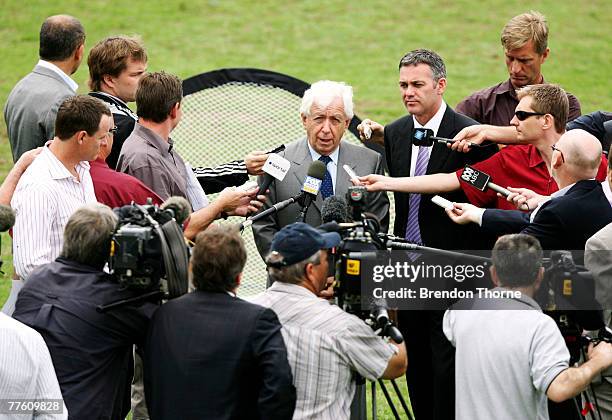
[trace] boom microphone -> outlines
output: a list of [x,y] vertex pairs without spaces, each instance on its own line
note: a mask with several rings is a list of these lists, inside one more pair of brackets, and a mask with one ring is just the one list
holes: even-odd
[[0,205],[0,232],[4,232],[9,230],[14,225],[15,221],[15,214],[12,208],[4,205]]
[[183,224],[191,214],[191,206],[189,202],[183,197],[177,196],[172,196],[162,203],[160,207],[163,210],[170,210],[172,213],[175,220],[179,225],[183,225]]

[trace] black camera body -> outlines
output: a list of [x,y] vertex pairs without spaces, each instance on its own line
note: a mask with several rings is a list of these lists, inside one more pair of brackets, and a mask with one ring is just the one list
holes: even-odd
[[189,249],[183,237],[182,230],[174,219],[174,213],[170,210],[163,210],[156,206],[149,204],[125,206],[114,210],[120,220],[113,235],[109,266],[112,275],[122,288],[135,290],[150,291],[157,289],[163,289],[167,298],[177,297],[187,292],[188,280],[188,269]]

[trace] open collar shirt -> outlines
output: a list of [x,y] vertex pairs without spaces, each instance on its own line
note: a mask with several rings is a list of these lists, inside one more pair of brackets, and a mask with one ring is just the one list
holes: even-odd
[[25,281],[32,269],[40,265],[53,261],[59,254],[62,249],[64,228],[70,216],[79,208],[86,204],[97,202],[90,173],[90,164],[84,160],[75,166],[78,180],[51,151],[48,147],[44,147],[41,153],[24,173],[17,186],[11,202],[11,206],[16,212],[16,221],[13,230],[13,259],[15,272]]

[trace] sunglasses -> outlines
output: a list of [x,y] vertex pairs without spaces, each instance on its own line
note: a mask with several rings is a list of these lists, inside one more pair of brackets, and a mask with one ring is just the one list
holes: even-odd
[[561,155],[563,164],[565,161],[563,153],[556,145],[557,144],[552,144],[551,147],[553,151],[558,151]]
[[545,113],[541,113],[524,111],[516,111],[515,114],[516,118],[520,121],[523,121],[532,116],[541,116],[546,115]]

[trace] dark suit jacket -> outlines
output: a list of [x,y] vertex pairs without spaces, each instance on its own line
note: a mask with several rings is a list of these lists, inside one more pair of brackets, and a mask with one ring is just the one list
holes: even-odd
[[[268,199],[264,206],[264,210],[274,204],[294,196],[300,192],[312,160],[306,137],[288,144],[282,155],[291,162],[291,167],[282,182],[275,181],[270,185]],[[336,182],[335,195],[344,198],[349,188],[352,184],[346,171],[341,167],[347,163],[358,175],[365,175],[373,173],[383,174],[382,158],[380,154],[367,148],[349,143],[343,140],[340,144]],[[296,221],[300,211],[299,204],[293,204],[288,207],[268,217],[261,219],[253,224],[253,234],[260,255],[264,258],[268,254],[274,234],[283,227]],[[385,191],[368,195],[368,203],[363,210],[375,214],[381,222],[381,231],[387,232],[389,219],[389,202]],[[307,211],[305,222],[312,226],[317,226],[321,224],[321,210],[323,199],[320,193]]]
[[530,224],[530,213],[524,213],[517,210],[510,210],[488,209],[483,213],[482,228],[487,231],[499,235],[519,232],[535,236],[540,242],[543,249],[550,250],[584,250],[586,241],[598,231],[612,221],[612,210],[599,182],[595,180],[585,180],[577,182],[564,196],[554,198],[542,205],[536,213],[534,220]]
[[44,145],[46,141],[54,138],[54,127],[58,108],[65,99],[76,94],[60,76],[50,69],[37,65],[31,72],[17,83],[8,97],[4,110],[4,115],[7,126],[7,131],[13,155],[13,160],[16,161],[24,152]]
[[[423,194],[420,202],[419,217],[422,239],[425,245],[438,248],[451,249],[480,249],[478,243],[473,240],[477,232],[473,227],[459,226],[452,222],[441,208],[431,202],[432,195]],[[385,150],[387,163],[390,176],[395,177],[409,177],[410,169],[412,150],[412,132],[414,125],[412,116],[407,115],[386,126],[384,133]],[[428,174],[453,172],[465,165],[480,161],[493,154],[497,150],[494,146],[483,148],[475,148],[468,153],[460,153],[452,151],[444,144],[434,144],[426,172]],[[452,138],[464,127],[477,124],[474,120],[455,112],[448,105],[436,136],[447,138]],[[409,193],[395,193],[395,221],[394,232],[396,236],[404,237],[405,233],[409,207]],[[451,201],[461,202],[467,200],[462,190],[442,195]]]
[[217,420],[262,419],[291,419],[295,407],[296,393],[278,318],[272,310],[245,301],[225,293],[213,293],[197,291],[170,301],[158,309],[151,322],[146,346],[144,375],[146,399],[151,419],[213,419]]

